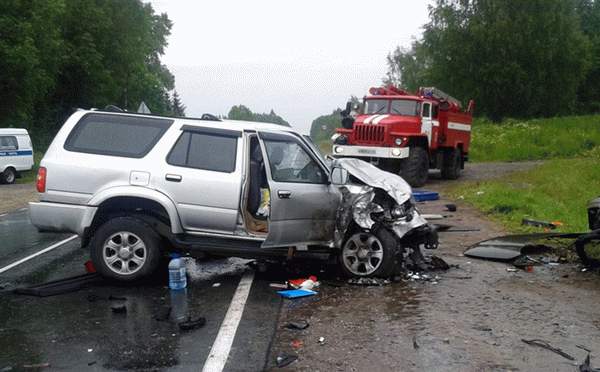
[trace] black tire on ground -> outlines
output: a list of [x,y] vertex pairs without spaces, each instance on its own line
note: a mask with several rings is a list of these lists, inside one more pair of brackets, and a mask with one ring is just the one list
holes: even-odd
[[583,264],[589,267],[600,267],[600,230],[596,230],[588,234],[582,236],[575,241],[576,251],[579,257]]
[[410,186],[415,188],[423,186],[426,182],[428,178],[429,162],[428,152],[423,147],[411,147],[408,158],[403,161],[401,168],[400,175]]
[[444,152],[443,164],[442,165],[441,174],[443,178],[453,180],[457,179],[460,175],[462,156],[460,149],[454,149],[449,151]]
[[1,175],[0,181],[4,184],[11,184],[16,180],[17,176],[15,169],[9,167],[4,170]]
[[398,248],[398,242],[393,233],[385,229],[380,229],[373,233],[360,230],[351,235],[344,243],[339,258],[339,264],[344,275],[357,278],[388,277],[395,274],[395,265],[400,264],[397,260],[396,255]]
[[108,221],[99,228],[91,239],[90,250],[91,259],[94,266],[103,276],[121,281],[134,281],[152,273],[157,266],[160,258],[159,251],[158,236],[150,226],[144,222],[130,217],[118,217]]

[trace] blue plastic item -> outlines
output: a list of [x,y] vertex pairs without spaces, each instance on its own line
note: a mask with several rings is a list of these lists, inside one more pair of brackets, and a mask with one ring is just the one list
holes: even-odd
[[413,190],[413,196],[416,201],[439,200],[439,195],[438,193],[433,191],[417,190]]
[[316,293],[316,292],[308,290],[298,289],[293,289],[295,290],[290,290],[278,291],[277,293],[281,295],[282,297],[287,298],[293,298],[309,296],[317,294]]
[[185,262],[181,259],[179,254],[173,254],[172,257],[173,257],[168,266],[169,276],[169,287],[174,290],[177,290],[185,288],[187,284],[186,271]]

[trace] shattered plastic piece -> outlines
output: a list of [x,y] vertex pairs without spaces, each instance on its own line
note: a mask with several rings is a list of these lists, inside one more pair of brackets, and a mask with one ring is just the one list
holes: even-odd
[[316,294],[316,292],[308,290],[299,289],[296,289],[292,290],[278,291],[277,293],[281,295],[282,297],[287,298],[296,298],[300,297],[311,296]]
[[318,341],[319,344],[324,344],[325,339],[324,337],[320,337]]
[[559,225],[563,225],[562,223],[550,222],[536,220],[524,218],[522,220],[522,225],[529,225],[537,227],[542,227],[550,229],[555,229]]
[[206,318],[202,317],[195,319],[197,320],[192,320],[191,317],[188,317],[187,320],[179,322],[178,325],[180,329],[185,330],[189,330],[197,327],[201,327],[205,325],[206,323]]
[[512,260],[523,254],[531,253],[531,250],[539,249],[545,247],[538,245],[532,245],[532,243],[541,239],[554,238],[576,238],[581,237],[582,233],[540,233],[538,234],[508,235],[498,237],[480,242],[468,248],[464,253],[465,256],[488,259],[508,261]]
[[290,355],[284,352],[282,352],[277,356],[276,361],[276,365],[279,367],[283,367],[291,363],[298,358],[294,355]]
[[161,308],[155,318],[158,321],[164,321],[169,318],[172,308],[168,306],[165,306]]
[[111,308],[111,310],[115,313],[123,313],[127,312],[127,309],[125,305],[123,304],[119,304],[117,305],[113,305]]
[[291,321],[286,324],[287,329],[288,328],[293,329],[298,329],[302,330],[307,328],[309,327],[309,323],[301,321]]
[[392,282],[388,279],[372,278],[352,278],[348,280],[349,285],[350,284],[363,285],[370,285],[377,286],[389,284]]
[[530,345],[537,346],[547,349],[560,355],[567,359],[572,360],[576,359],[575,358],[569,355],[564,352],[559,348],[555,348],[551,346],[545,341],[537,339],[529,340],[522,339],[521,341]]
[[583,363],[579,366],[579,371],[582,372],[599,372],[600,370],[599,368],[594,369],[591,365],[590,356],[589,351],[588,354],[586,358]]
[[288,281],[289,287],[293,288],[294,289],[300,289],[311,290],[319,285],[315,276],[311,276],[307,279],[298,279],[290,280]]

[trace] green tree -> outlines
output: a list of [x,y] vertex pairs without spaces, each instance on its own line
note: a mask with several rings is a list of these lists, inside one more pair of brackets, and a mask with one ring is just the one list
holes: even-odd
[[423,79],[420,85],[434,85],[463,101],[475,99],[477,113],[498,122],[504,117],[528,118],[533,117],[546,117],[572,113],[577,99],[577,89],[583,80],[589,60],[588,43],[580,28],[574,0],[437,0],[435,6],[430,8],[430,22],[424,26],[423,39],[414,43],[411,52],[398,50],[387,59],[391,67],[388,78],[401,74],[399,82],[412,84],[419,79]]
[[261,122],[272,123],[290,127],[291,125],[272,110],[269,114],[260,114],[254,113],[247,107],[243,105],[233,106],[227,116],[228,119],[232,120],[255,121]]
[[590,45],[591,63],[586,75],[583,84],[579,87],[577,106],[579,113],[588,114],[600,112],[600,1],[596,0],[580,0],[577,9],[579,15],[581,20],[581,30],[588,39]]
[[342,116],[340,114],[342,110],[339,108],[337,108],[329,115],[320,116],[312,122],[310,133],[310,137],[312,138],[314,142],[330,141],[331,138],[335,132],[335,128],[341,127]]
[[3,125],[28,126],[35,113],[34,107],[42,104],[56,82],[57,76],[64,60],[64,45],[58,25],[64,6],[64,2],[59,0],[32,0],[28,1],[12,0],[2,0],[0,4],[0,48],[0,120]]
[[102,108],[110,104],[134,111],[144,101],[152,112],[158,114],[167,114],[169,104],[164,93],[174,88],[174,77],[160,61],[160,55],[164,54],[164,50],[172,24],[165,14],[155,15],[150,4],[145,4],[138,0],[65,0],[65,7],[61,22],[63,39],[66,46],[66,57],[60,73],[54,94],[46,106],[55,112],[45,112],[41,116],[61,116],[72,107],[89,108],[93,107]]
[[176,91],[173,93],[173,97],[170,106],[171,106],[170,110],[175,116],[184,117],[185,117],[185,112],[186,106],[182,103],[180,98],[177,92]]

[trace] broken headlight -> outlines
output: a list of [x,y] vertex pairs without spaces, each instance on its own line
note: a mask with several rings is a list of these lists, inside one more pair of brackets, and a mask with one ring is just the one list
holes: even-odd
[[391,218],[395,219],[404,217],[410,215],[414,208],[415,203],[413,198],[412,195],[409,199],[400,205],[395,205],[392,209],[391,207],[390,212]]

